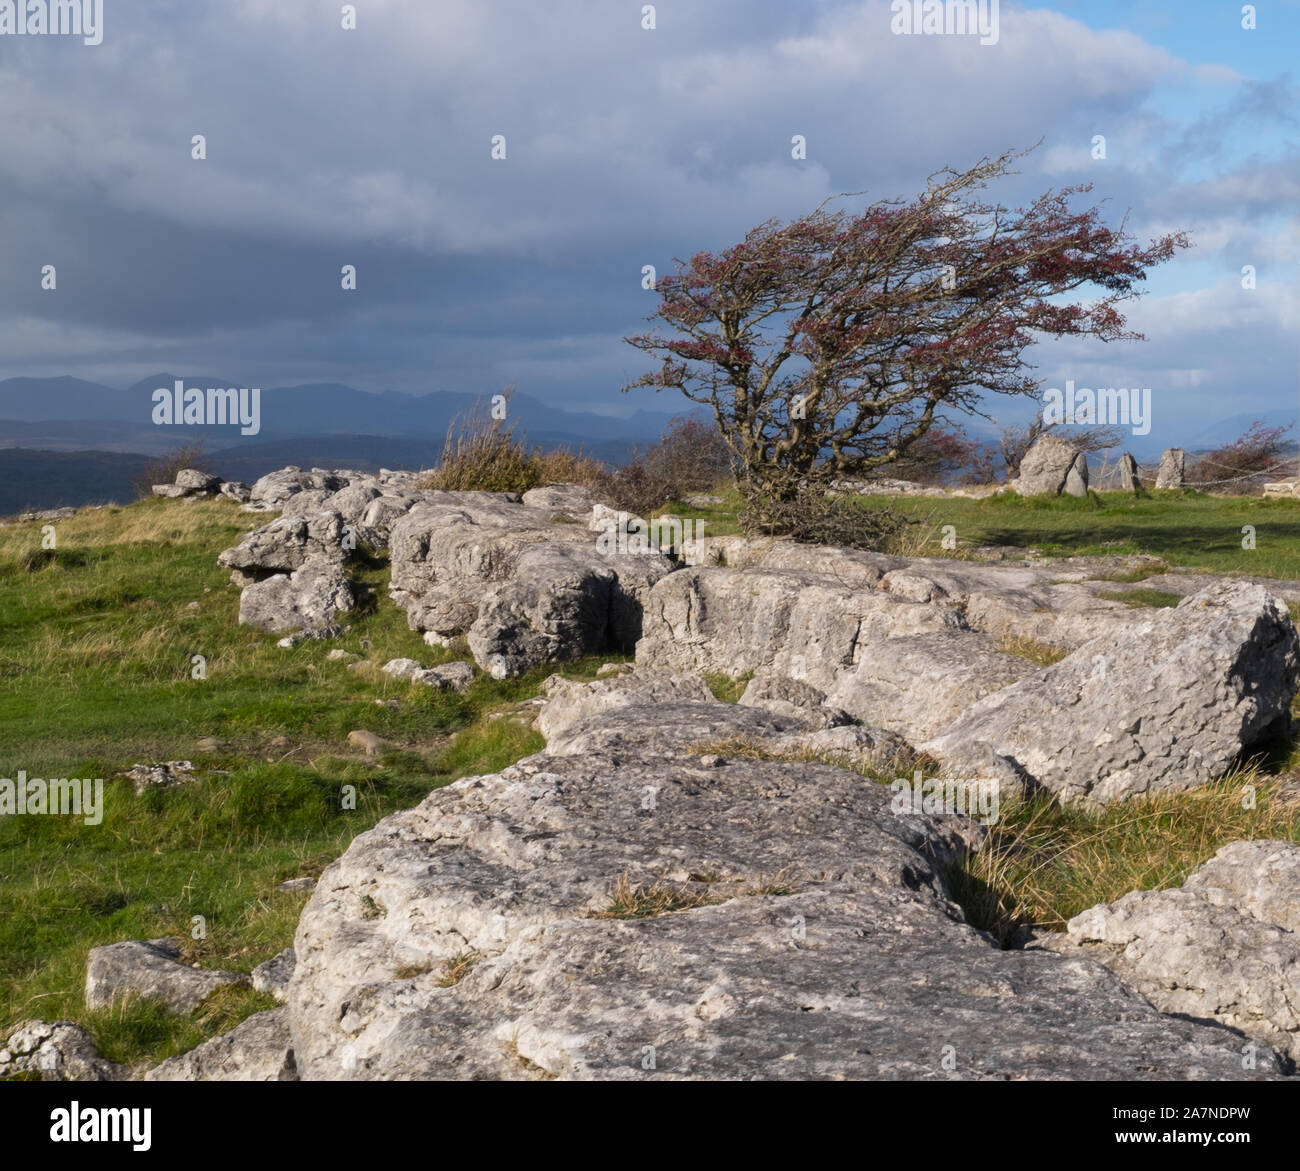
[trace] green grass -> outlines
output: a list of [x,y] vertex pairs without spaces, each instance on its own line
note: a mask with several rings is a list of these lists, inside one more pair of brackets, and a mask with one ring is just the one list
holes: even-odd
[[1043,667],[1049,667],[1061,661],[1069,653],[1067,649],[1043,643],[1027,636],[1007,636],[1002,642],[999,649],[1004,653],[1016,656]]
[[727,703],[738,703],[754,675],[754,671],[747,671],[736,677],[732,677],[722,673],[712,673],[705,676],[705,680],[716,700]]
[[[1049,556],[1147,554],[1163,558],[1171,564],[1212,572],[1292,579],[1300,578],[1300,500],[1243,497],[1215,497],[1189,490],[1135,498],[1129,494],[1105,493],[1078,499],[1069,497],[1025,498],[1007,494],[981,500],[914,498],[866,498],[869,507],[894,507],[920,523],[924,545],[915,551],[942,557],[942,526],[953,525],[963,546],[1004,545],[1032,547]],[[1244,525],[1254,527],[1256,549],[1242,549]],[[915,528],[906,538],[915,542]]]
[[[896,509],[916,522],[889,551],[932,556],[954,556],[943,548],[943,525],[953,525],[961,551],[980,545],[1030,546],[1049,556],[1147,554],[1163,558],[1170,564],[1221,573],[1300,579],[1300,501],[1286,498],[1217,497],[1190,490],[1135,497],[1124,493],[1092,493],[1086,498],[1058,497],[1023,498],[1007,493],[982,500],[893,497],[858,497],[867,507]],[[682,515],[704,520],[706,537],[736,533],[740,497],[732,490],[723,504],[706,509],[673,508]],[[1137,582],[1161,571],[1151,568],[1119,573],[1110,580]],[[1256,549],[1242,549],[1243,527],[1254,527]]]
[[[1153,796],[1099,809],[1060,806],[1045,798],[1003,805],[984,851],[969,857],[949,875],[951,889],[972,923],[1007,943],[1027,926],[1061,931],[1070,918],[1099,903],[1114,901],[1130,891],[1180,887],[1191,871],[1212,857],[1219,848],[1237,840],[1300,840],[1300,802],[1282,798],[1278,780],[1256,761],[1219,782],[1187,793]],[[1253,791],[1253,803],[1244,800],[1248,785]]]
[[[104,777],[106,812],[101,826],[55,817],[0,818],[0,1028],[27,1017],[74,1018],[92,1030],[106,1056],[124,1062],[151,1062],[185,1050],[268,1004],[249,990],[228,990],[186,1018],[140,1002],[91,1015],[82,1002],[87,951],[96,944],[169,935],[184,939],[190,961],[245,972],[289,945],[307,894],[275,891],[283,878],[317,874],[375,821],[461,776],[494,772],[543,745],[535,730],[490,714],[536,694],[548,668],[508,682],[479,677],[464,696],[422,688],[325,659],[338,646],[375,663],[406,656],[431,665],[457,656],[426,647],[388,600],[353,615],[343,638],[289,649],[237,625],[238,592],[215,563],[217,553],[261,521],[226,501],[148,502],[58,521],[56,550],[42,550],[40,524],[0,529],[0,775]],[[971,918],[1008,940],[1024,924],[1057,927],[1083,908],[1134,889],[1175,884],[1228,840],[1265,837],[1300,840],[1294,807],[1274,797],[1278,772],[1294,773],[1300,763],[1289,744],[1254,775],[1260,795],[1256,810],[1240,808],[1239,780],[1196,793],[1118,806],[1099,814],[1035,803],[1005,808],[990,848],[954,877]],[[1288,500],[1218,499],[1187,491],[1154,499],[1105,494],[1082,500],[866,500],[869,507],[895,506],[921,522],[906,539],[919,550],[939,556],[942,525],[954,524],[962,544],[1026,545],[1052,555],[1144,553],[1207,571],[1300,578],[1300,503]],[[201,779],[194,785],[138,796],[114,776],[132,763],[193,759]],[[713,508],[675,510],[706,522],[705,535],[734,533],[738,495]],[[374,760],[348,748],[345,735],[357,727],[379,734],[390,746]],[[355,571],[358,581],[386,600],[387,566],[370,557]],[[1012,651],[1046,666],[1060,650],[1023,640]],[[1129,604],[1166,605],[1163,590],[1115,590]],[[709,680],[719,699],[738,699],[747,678]],[[569,677],[590,679],[603,658],[564,666]],[[1119,585],[1136,585],[1153,570],[1102,575]],[[1245,523],[1256,527],[1257,550],[1240,548]],[[206,658],[207,679],[191,678],[192,656]],[[203,736],[224,742],[216,752],[197,751]],[[747,755],[743,745],[716,745],[711,750]],[[621,912],[642,909],[631,888]],[[197,915],[204,919],[204,938],[190,935]]]
[[[237,625],[238,591],[216,565],[216,555],[266,518],[242,513],[231,502],[151,502],[83,514],[56,524],[57,549],[44,552],[38,524],[0,529],[0,776],[105,778],[103,823],[92,827],[73,817],[0,818],[0,1028],[29,1017],[77,1019],[93,1031],[107,1057],[134,1062],[179,1053],[266,1004],[247,990],[185,1018],[142,1003],[91,1015],[82,1002],[87,952],[97,944],[170,935],[186,940],[188,961],[245,972],[289,945],[307,894],[274,891],[285,878],[319,874],[356,836],[389,812],[416,804],[432,790],[462,776],[492,772],[544,746],[535,730],[488,714],[536,694],[547,668],[507,682],[480,676],[464,696],[390,680],[375,670],[352,671],[324,656],[338,646],[376,663],[407,656],[431,665],[456,656],[426,647],[391,601],[349,617],[344,637],[280,650],[274,638]],[[117,774],[132,764],[190,758],[200,778],[194,785],[136,795]],[[345,743],[349,730],[367,728],[392,744],[378,759],[368,760]],[[386,599],[387,567],[369,557],[356,578]],[[592,678],[602,658],[564,666],[570,677]],[[193,655],[205,656],[207,678],[191,678]],[[224,742],[216,752],[197,751],[204,736]],[[203,916],[206,938],[191,939],[195,916]]]
[[[1211,858],[1221,847],[1238,840],[1280,840],[1300,842],[1300,748],[1286,738],[1242,764],[1218,782],[1184,793],[1148,796],[1098,809],[1080,805],[1061,806],[1048,796],[1002,801],[984,847],[946,867],[949,889],[971,923],[1004,945],[1016,943],[1027,928],[1061,931],[1070,918],[1095,905],[1116,900],[1131,891],[1181,886],[1191,871]],[[899,779],[939,776],[938,762],[927,756],[869,763],[815,750],[779,754],[751,738],[726,738],[692,747],[691,753],[755,760],[823,763],[852,770],[869,781],[888,786]],[[783,874],[747,893],[781,893],[780,888],[792,885]],[[692,881],[717,881],[717,875],[691,875]]]
[[1182,595],[1166,591],[1148,588],[1124,591],[1105,591],[1098,594],[1101,599],[1121,602],[1133,608],[1168,608],[1177,606],[1182,599]]

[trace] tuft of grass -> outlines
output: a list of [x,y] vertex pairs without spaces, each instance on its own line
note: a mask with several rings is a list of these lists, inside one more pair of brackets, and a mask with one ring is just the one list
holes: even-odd
[[[1156,795],[1098,809],[1060,805],[1046,795],[1022,802],[1004,803],[982,849],[968,855],[949,875],[949,888],[972,924],[990,933],[1005,946],[1015,942],[1027,928],[1061,931],[1070,918],[1099,903],[1110,902],[1133,890],[1161,889],[1181,885],[1190,872],[1232,841],[1257,839],[1300,840],[1300,805],[1280,799],[1277,779],[1266,776],[1256,762],[1211,786],[1183,793]],[[1254,799],[1254,808],[1246,808],[1248,788]]]
[[191,1015],[181,1015],[155,1000],[141,999],[117,1001],[109,1008],[80,1014],[79,1022],[93,1034],[100,1053],[105,1059],[126,1065],[155,1064],[159,1061],[185,1052],[203,1042],[232,1029],[253,1014],[278,1007],[274,998],[245,986],[228,986],[212,992]]
[[800,876],[795,867],[785,867],[770,877],[761,877],[742,893],[752,896],[771,896],[788,897],[798,892]]
[[[481,404],[477,404],[469,414],[453,421],[447,432],[438,466],[419,480],[420,488],[451,491],[479,490],[501,492],[509,491],[522,492],[547,483],[577,483],[592,486],[602,483],[607,474],[602,463],[586,455],[566,451],[544,452],[538,447],[530,448],[514,434],[514,428],[484,414]],[[508,399],[513,390],[508,388],[505,394]]]
[[253,1013],[277,1008],[279,1004],[272,995],[259,992],[247,986],[229,985],[211,992],[192,1014],[195,1024],[209,1037],[228,1032]]
[[470,950],[457,953],[446,960],[443,965],[443,975],[438,983],[440,987],[450,987],[460,982],[471,970],[481,957],[478,952]]
[[686,751],[690,755],[799,763],[818,763],[855,772],[867,779],[887,785],[900,777],[910,776],[919,771],[923,778],[937,776],[941,765],[928,755],[909,752],[872,760],[831,751],[807,749],[791,752],[775,752],[760,742],[744,736],[718,738],[689,746]]
[[1068,649],[1043,643],[1026,636],[1012,636],[1008,635],[1002,641],[999,648],[1003,653],[1023,659],[1043,667],[1049,667],[1061,661],[1070,653]]
[[626,871],[616,883],[608,906],[603,910],[589,912],[587,917],[595,919],[641,919],[717,903],[724,901],[706,892],[656,881],[653,885],[632,884]]
[[730,703],[737,703],[743,694],[748,684],[754,677],[754,671],[747,671],[736,677],[732,677],[722,673],[712,673],[705,676],[706,682],[715,698],[721,702]]
[[539,1081],[548,1081],[556,1079],[556,1075],[538,1065],[520,1052],[516,1041],[509,1041],[504,1044],[506,1050],[522,1068]]
[[720,738],[691,745],[687,749],[688,755],[715,755],[720,757],[759,760],[772,760],[778,758],[757,741],[746,737],[735,736]]
[[1124,584],[1134,584],[1169,572],[1169,565],[1152,565],[1140,566],[1124,571],[1103,572],[1096,574],[1093,580],[1100,580]]
[[1139,589],[1127,591],[1101,591],[1097,596],[1105,600],[1121,602],[1133,608],[1168,608],[1176,606],[1183,600],[1183,595],[1154,589]]

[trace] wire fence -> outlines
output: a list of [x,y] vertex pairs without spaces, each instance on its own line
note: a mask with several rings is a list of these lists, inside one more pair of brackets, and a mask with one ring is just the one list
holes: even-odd
[[[1275,464],[1265,468],[1242,472],[1239,468],[1202,456],[1187,470],[1194,473],[1199,468],[1211,467],[1236,474],[1213,479],[1203,478],[1198,474],[1193,478],[1184,472],[1184,482],[1199,489],[1237,483],[1253,482],[1262,485],[1265,481],[1274,479],[1295,481],[1300,479],[1300,473],[1295,462]],[[1154,469],[1149,465],[1138,465],[1134,477],[1141,483],[1154,484],[1158,478],[1158,464]],[[1103,483],[1115,474],[1115,467],[1108,458],[1102,464],[1095,478],[1097,483]]]

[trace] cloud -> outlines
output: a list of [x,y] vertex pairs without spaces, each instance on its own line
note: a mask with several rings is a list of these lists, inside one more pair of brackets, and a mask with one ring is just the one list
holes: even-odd
[[[1204,284],[1266,252],[1300,190],[1300,164],[1287,147],[1295,93],[1283,81],[1245,84],[1228,65],[1189,61],[1129,31],[1096,29],[1059,11],[1002,3],[1000,39],[891,36],[889,0],[721,0],[657,5],[657,29],[642,29],[639,3],[367,0],[354,33],[340,28],[339,7],[310,0],[245,0],[219,6],[147,0],[115,8],[102,47],[24,43],[0,67],[0,108],[23,111],[0,128],[0,227],[14,246],[0,283],[0,306],[22,324],[7,352],[10,374],[75,371],[91,377],[166,364],[275,382],[326,378],[405,390],[490,389],[506,380],[558,403],[666,404],[613,392],[642,361],[619,341],[649,309],[640,267],[731,243],[760,220],[802,214],[836,191],[868,191],[870,198],[914,193],[937,168],[1045,140],[999,197],[1021,203],[1049,185],[1091,180],[1140,235],[1167,223],[1200,231],[1199,264],[1218,258],[1219,270],[1183,269]],[[1154,314],[1171,368],[1217,369],[1218,355],[1200,361],[1212,302],[1238,320],[1238,309],[1184,287]],[[1254,370],[1282,359],[1280,336],[1294,304],[1261,296],[1242,334],[1214,334]],[[1235,158],[1214,148],[1215,136],[1253,126],[1252,148]],[[35,274],[58,261],[59,293],[42,295]],[[1089,155],[1093,133],[1106,133],[1111,153],[1103,166]],[[1168,86],[1194,95],[1186,107],[1153,102]],[[358,266],[359,292],[342,294],[338,270]],[[191,159],[192,135],[206,136],[208,159]],[[791,158],[793,135],[807,137],[807,161]],[[489,157],[494,134],[506,135],[507,158]]]

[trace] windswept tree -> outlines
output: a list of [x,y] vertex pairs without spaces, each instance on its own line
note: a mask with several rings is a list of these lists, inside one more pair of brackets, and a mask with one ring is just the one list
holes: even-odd
[[[1087,184],[1045,193],[1029,207],[1012,210],[980,201],[976,193],[1011,171],[1015,151],[959,172],[948,168],[930,177],[925,192],[915,199],[878,201],[857,214],[821,207],[794,222],[766,221],[723,253],[700,252],[657,283],[660,300],[649,332],[625,340],[659,362],[633,385],[675,390],[711,410],[740,470],[750,522],[762,528],[768,516],[789,516],[790,502],[836,478],[859,477],[897,461],[947,412],[979,412],[985,394],[1034,395],[1038,385],[1023,351],[1042,336],[1092,335],[1104,341],[1142,338],[1127,330],[1116,305],[1133,296],[1148,269],[1188,245],[1184,234],[1167,235],[1141,248],[1119,228],[1105,227],[1098,206],[1074,212],[1070,197],[1092,190]],[[1069,297],[1087,285],[1097,290],[1088,301]]]

